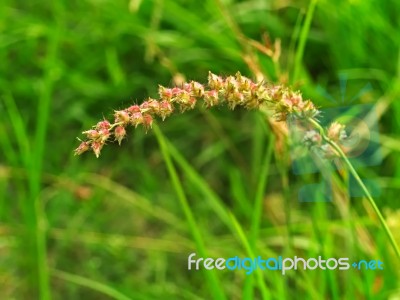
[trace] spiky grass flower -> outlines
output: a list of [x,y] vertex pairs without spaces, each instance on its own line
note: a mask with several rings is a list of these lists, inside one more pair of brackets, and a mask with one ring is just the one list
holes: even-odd
[[208,81],[205,85],[195,81],[186,82],[180,87],[169,88],[159,85],[159,99],[150,98],[139,105],[132,105],[124,109],[114,112],[114,122],[110,124],[109,120],[104,120],[95,125],[92,129],[83,132],[87,139],[82,142],[75,151],[76,156],[92,149],[97,158],[106,142],[113,138],[120,144],[126,135],[126,128],[130,126],[137,127],[141,125],[147,130],[151,129],[154,120],[158,118],[164,120],[175,111],[183,112],[194,109],[198,102],[202,101],[206,108],[225,104],[232,110],[239,106],[248,109],[258,109],[262,106],[266,106],[277,120],[284,121],[288,115],[294,115],[299,119],[314,118],[320,113],[310,100],[303,100],[301,93],[280,85],[269,84],[262,82],[255,82],[237,72],[235,76],[222,77],[209,72]]
[[297,130],[304,132],[303,135],[302,144],[313,150],[314,153],[318,153],[321,157],[330,159],[335,158],[339,156],[337,152],[330,144],[327,139],[332,142],[336,143],[342,150],[342,151],[346,153],[344,145],[348,138],[344,125],[337,122],[332,122],[326,130],[326,139],[314,128],[308,130],[304,130],[301,126],[297,126]]
[[304,121],[311,127],[304,135],[304,142],[310,147],[316,148],[325,153],[324,157],[339,157],[343,160],[363,191],[377,215],[399,259],[400,259],[400,250],[385,220],[371,195],[352,165],[339,143],[348,137],[342,125],[334,121],[326,131],[315,118],[320,112],[310,100],[304,100],[300,92],[294,91],[287,87],[259,82],[254,82],[248,78],[243,76],[239,72],[234,76],[222,77],[209,72],[208,83],[204,85],[194,81],[184,84],[180,87],[167,88],[159,85],[159,99],[148,99],[140,105],[134,105],[114,113],[114,123],[104,120],[99,122],[91,129],[83,132],[87,139],[81,143],[75,150],[75,155],[79,155],[91,149],[98,158],[107,141],[113,137],[120,144],[126,134],[126,127],[131,125],[135,127],[142,125],[146,131],[152,127],[154,119],[159,118],[163,120],[172,114],[177,109],[181,112],[193,109],[199,100],[203,100],[204,105],[208,108],[225,103],[231,110],[241,106],[247,109],[258,109],[265,106],[279,122],[287,119],[289,115],[300,121]]

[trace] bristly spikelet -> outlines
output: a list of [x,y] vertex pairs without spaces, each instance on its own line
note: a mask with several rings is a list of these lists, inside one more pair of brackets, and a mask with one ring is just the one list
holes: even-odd
[[[87,140],[81,143],[75,151],[75,155],[79,155],[91,149],[98,158],[101,151],[106,142],[112,137],[120,144],[126,136],[126,127],[130,125],[136,128],[141,124],[147,130],[151,129],[153,123],[156,118],[164,119],[172,114],[177,109],[181,112],[194,109],[198,101],[202,99],[204,106],[208,108],[225,103],[231,110],[241,106],[247,109],[258,109],[265,104],[271,111],[277,120],[284,121],[290,113],[299,118],[314,118],[319,112],[310,100],[304,100],[299,92],[294,92],[285,86],[266,84],[262,82],[255,82],[237,72],[234,76],[222,77],[209,72],[208,77],[208,83],[204,85],[195,81],[184,83],[179,87],[168,88],[159,85],[159,99],[150,98],[139,105],[132,105],[125,109],[114,111],[114,123],[104,120],[99,122],[91,129],[83,132],[86,136]],[[337,135],[338,125],[331,127],[332,134]]]

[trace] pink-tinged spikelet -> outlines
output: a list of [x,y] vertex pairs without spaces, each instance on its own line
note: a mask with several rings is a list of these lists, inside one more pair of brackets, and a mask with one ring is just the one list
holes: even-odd
[[[79,155],[91,149],[98,158],[105,143],[112,137],[120,144],[126,136],[126,126],[137,127],[141,124],[147,132],[151,127],[156,118],[165,119],[175,111],[183,112],[194,109],[199,100],[203,101],[205,107],[209,108],[225,103],[231,110],[241,106],[247,109],[258,109],[262,106],[268,107],[277,120],[284,121],[290,113],[299,118],[313,118],[319,113],[311,101],[302,99],[301,94],[281,85],[273,85],[260,82],[255,82],[237,72],[234,76],[222,77],[209,72],[208,77],[208,83],[204,85],[195,81],[186,82],[181,85],[170,88],[159,85],[159,99],[149,98],[140,105],[135,104],[123,109],[114,111],[114,123],[112,124],[107,120],[100,121],[91,129],[83,132],[87,140],[81,143],[75,151],[75,155]],[[337,137],[341,128],[333,124],[330,129],[330,135]]]

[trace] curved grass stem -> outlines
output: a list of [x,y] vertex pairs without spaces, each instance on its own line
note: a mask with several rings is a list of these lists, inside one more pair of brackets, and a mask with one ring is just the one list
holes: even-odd
[[326,135],[324,129],[315,119],[309,118],[306,120],[319,131],[322,138],[330,145],[336,150],[339,155],[343,160],[347,166],[350,172],[354,177],[368,200],[373,209],[377,215],[380,222],[394,250],[399,260],[400,260],[400,251],[396,241],[395,240],[392,233],[375,201],[371,195],[367,188],[354,168],[352,164],[338,144],[333,141]]
[[[176,170],[173,164],[168,146],[160,129],[155,124],[154,131],[160,147],[170,178],[178,198],[190,230],[195,241],[197,249],[201,257],[207,257],[207,253],[205,244],[198,225],[194,217],[193,213],[191,209],[185,193]],[[205,271],[205,277],[208,282],[210,288],[210,292],[214,299],[226,299],[222,286],[215,272],[209,272]]]

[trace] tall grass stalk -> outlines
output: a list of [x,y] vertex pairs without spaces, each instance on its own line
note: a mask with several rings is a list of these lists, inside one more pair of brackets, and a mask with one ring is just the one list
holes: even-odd
[[46,230],[46,221],[44,209],[40,196],[42,183],[43,167],[46,145],[46,136],[49,122],[54,85],[56,78],[54,71],[54,67],[57,63],[59,43],[62,35],[61,31],[64,14],[63,4],[59,1],[55,1],[52,6],[52,10],[55,26],[49,30],[48,36],[47,53],[43,68],[43,78],[37,108],[37,120],[31,159],[28,166],[29,172],[29,185],[30,189],[29,210],[29,217],[32,228],[32,236],[34,240],[36,268],[37,269],[39,296],[41,300],[47,300],[51,299],[51,291],[49,279],[49,273],[47,259]]
[[[261,166],[261,171],[260,173],[256,190],[255,199],[252,211],[251,226],[249,247],[251,247],[252,253],[256,253],[257,249],[256,245],[258,240],[261,223],[263,208],[263,203],[265,188],[267,184],[267,179],[272,156],[272,152],[274,144],[274,140],[273,135],[270,135],[270,139],[266,151],[264,160]],[[253,292],[253,278],[247,277],[245,281],[243,292],[243,296],[246,300],[254,297]]]
[[258,239],[261,223],[263,208],[263,201],[265,193],[265,188],[267,184],[267,178],[269,173],[271,161],[274,145],[274,140],[273,135],[271,135],[266,151],[264,160],[262,164],[261,171],[258,182],[253,211],[251,226],[251,245],[254,251],[256,247],[256,242]]
[[[29,141],[25,123],[11,94],[7,94],[3,98],[13,129],[19,149],[21,160],[20,162],[28,172],[29,192],[29,196],[21,198],[20,209],[24,219],[25,224],[25,234],[21,239],[23,247],[29,250],[29,255],[26,257],[27,261],[24,272],[30,275],[26,276],[30,281],[30,290],[37,289],[38,297],[44,300],[50,299],[50,288],[46,257],[46,243],[44,223],[45,223],[41,204],[39,201],[39,197],[41,182],[41,168],[43,145],[31,151],[32,148]],[[44,136],[46,124],[46,118],[40,118],[38,121],[38,136],[40,133],[41,138],[36,140],[36,144],[40,143],[44,144]],[[43,117],[48,112],[42,109],[39,115]],[[50,97],[41,98],[40,102],[46,101],[50,101]]]
[[[252,247],[247,239],[242,227],[233,214],[230,214],[234,228],[235,228],[239,237],[242,242],[249,257],[255,258],[256,257],[252,248]],[[264,274],[261,269],[257,268],[256,272],[257,280],[259,284],[260,290],[262,297],[262,299],[271,299],[271,295],[265,284],[264,275]],[[244,299],[254,299],[253,293],[250,289],[247,295],[253,297],[251,298],[246,298],[246,294],[244,294]]]
[[86,287],[106,295],[111,298],[119,300],[130,300],[132,299],[118,291],[108,285],[77,275],[64,272],[59,270],[53,269],[52,271],[52,275],[57,278],[77,285]]
[[[170,154],[175,161],[182,169],[198,190],[203,193],[212,208],[216,214],[227,226],[231,230],[233,234],[237,234],[242,245],[247,252],[255,254],[255,248],[250,252],[248,250],[252,242],[244,234],[242,235],[238,229],[241,225],[236,224],[232,218],[232,213],[224,206],[223,202],[220,198],[209,186],[205,181],[184,158],[174,146],[164,137]],[[266,178],[269,172],[268,166],[271,158],[273,139],[272,137],[270,144],[266,153],[266,157],[263,166],[263,173],[260,177],[265,179],[260,181],[258,192],[259,195],[261,193],[260,200],[256,200],[256,204],[258,207],[260,218],[262,213],[262,203],[263,195],[265,195],[259,191],[263,191],[266,184]],[[246,286],[244,289],[244,299],[251,299],[253,294],[253,276],[246,276]],[[266,289],[264,280],[259,280],[258,282],[261,291]],[[261,222],[258,222],[258,225],[253,225],[259,227]],[[268,161],[268,165],[264,164]]]
[[395,240],[392,233],[385,220],[382,214],[377,206],[375,201],[361,179],[346,155],[342,150],[336,143],[326,136],[325,132],[321,125],[315,120],[311,118],[308,118],[308,122],[312,124],[315,128],[319,130],[320,134],[324,140],[334,148],[343,160],[347,166],[350,172],[354,177],[365,195],[376,214],[393,248],[398,259],[400,260],[400,251],[396,241]]
[[293,83],[294,82],[298,79],[300,71],[301,65],[302,60],[308,35],[310,29],[311,23],[314,13],[318,0],[311,0],[307,11],[303,26],[302,26],[300,34],[298,46],[295,54],[294,67],[293,74],[291,82]]
[[[193,214],[185,194],[177,173],[170,156],[167,145],[162,133],[156,124],[154,127],[154,131],[162,153],[164,161],[165,161],[170,178],[178,198],[190,230],[194,239],[200,256],[203,257],[207,257],[207,253],[206,249],[201,233],[193,215]],[[209,272],[205,271],[204,273],[210,288],[214,299],[226,299],[225,295],[222,289],[222,285],[219,281],[217,276],[215,272]]]

